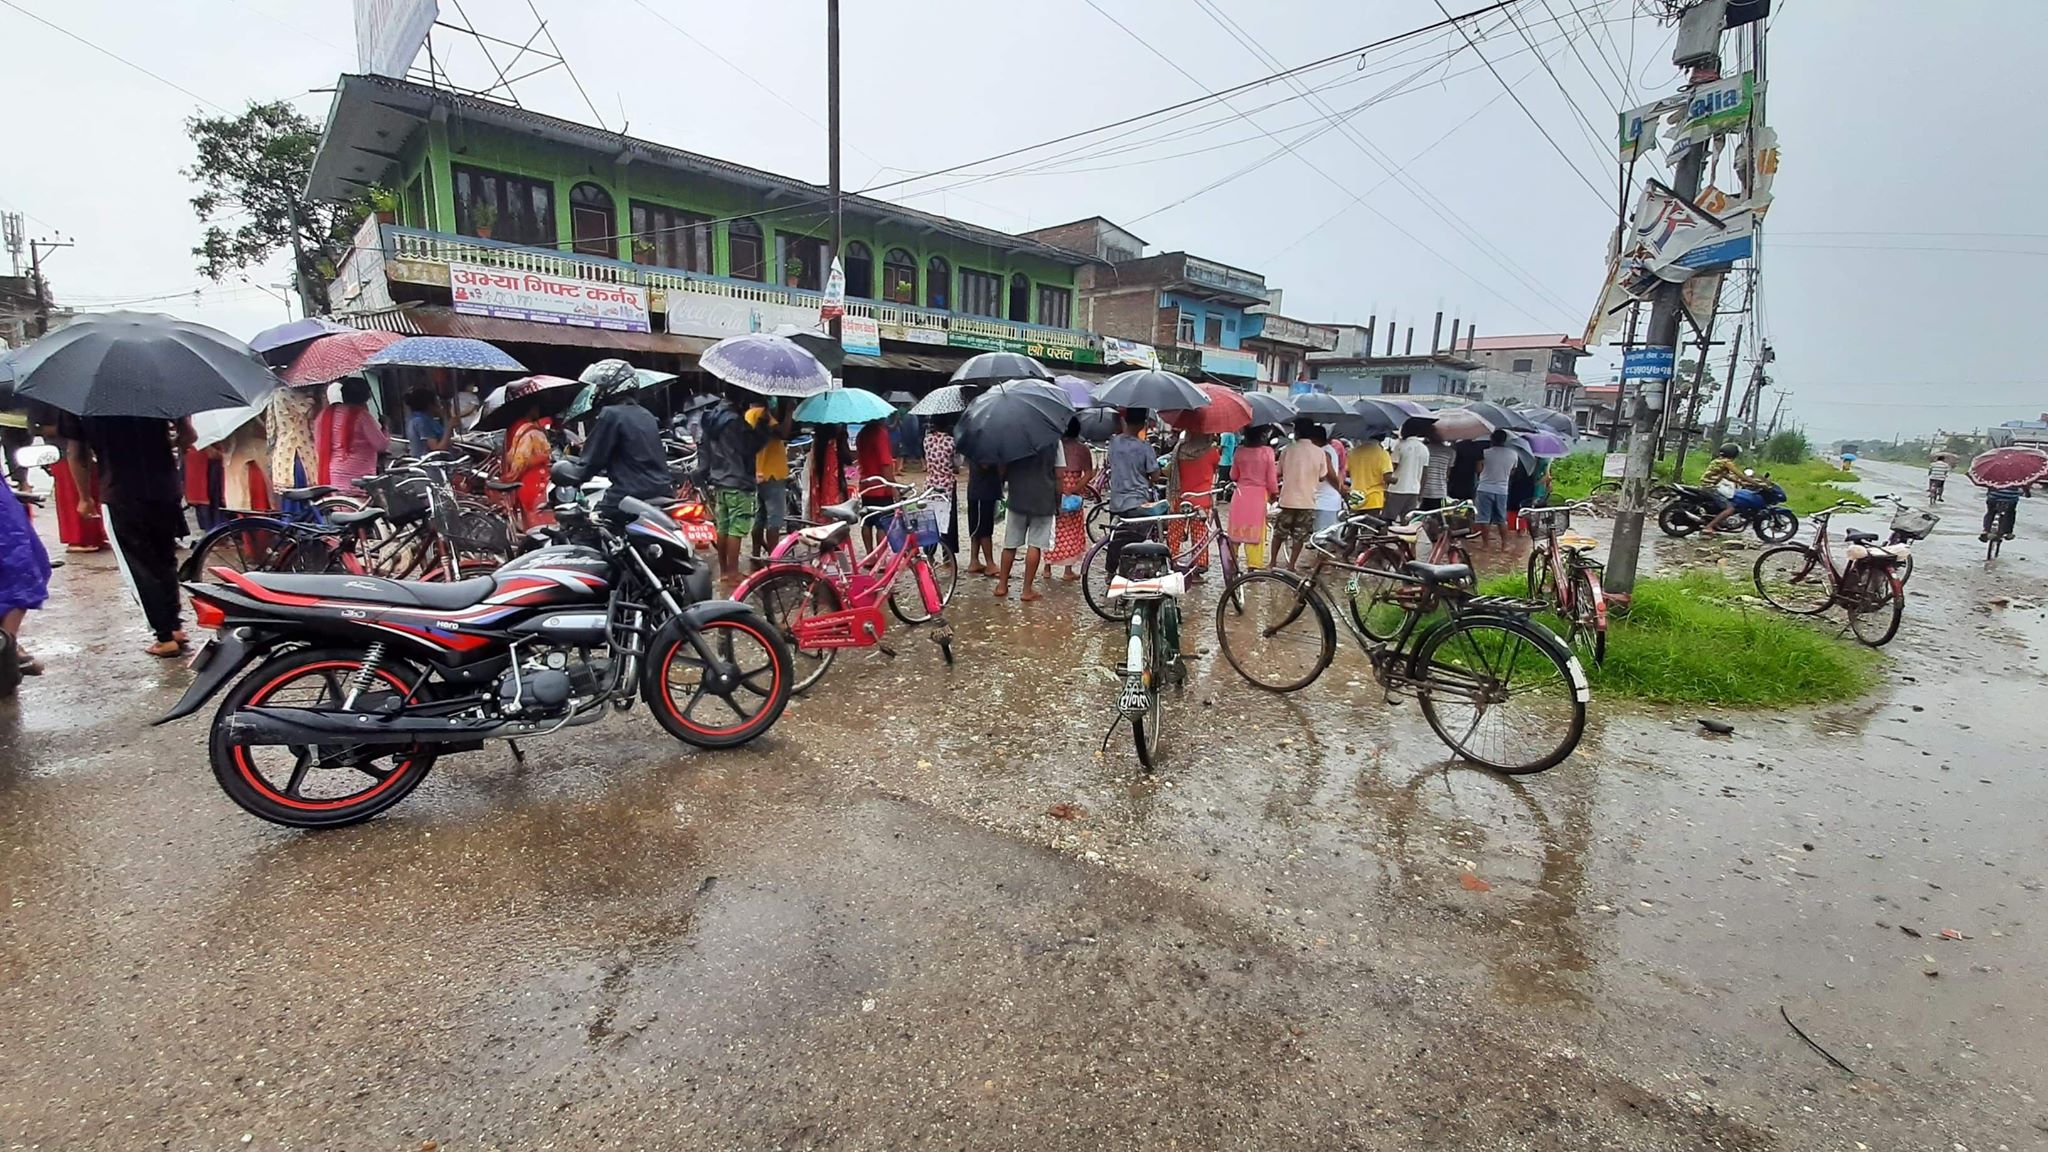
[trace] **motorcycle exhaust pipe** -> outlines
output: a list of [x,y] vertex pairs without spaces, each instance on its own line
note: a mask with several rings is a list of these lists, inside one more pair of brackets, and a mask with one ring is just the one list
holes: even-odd
[[343,743],[382,745],[473,743],[489,739],[511,739],[549,732],[558,728],[594,722],[604,714],[600,707],[564,721],[561,717],[516,721],[483,720],[472,718],[385,715],[374,713],[280,707],[249,707],[234,712],[227,721],[229,739],[237,743],[255,745],[313,745]]

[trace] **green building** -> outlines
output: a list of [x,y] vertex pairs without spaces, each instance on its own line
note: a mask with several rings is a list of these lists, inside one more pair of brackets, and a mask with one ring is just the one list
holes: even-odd
[[[558,371],[546,349],[557,348],[564,369],[599,347],[664,366],[689,368],[696,353],[719,337],[739,332],[816,327],[830,256],[829,192],[817,185],[477,97],[379,76],[341,76],[308,187],[315,199],[350,199],[378,186],[395,194],[396,211],[368,220],[330,290],[335,310],[364,323],[409,332],[469,335],[511,345],[531,367]],[[980,349],[1024,351],[1059,369],[1102,364],[1100,339],[1075,327],[1076,272],[1092,258],[1051,245],[868,197],[844,197],[848,365],[873,371],[943,372]]]

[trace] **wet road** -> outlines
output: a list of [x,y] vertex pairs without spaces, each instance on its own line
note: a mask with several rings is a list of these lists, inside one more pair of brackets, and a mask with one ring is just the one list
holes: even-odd
[[[500,750],[448,759],[408,802],[369,825],[313,836],[246,818],[212,784],[198,722],[149,729],[186,677],[138,655],[144,638],[103,560],[73,563],[28,637],[53,668],[0,717],[0,1148],[1130,1148],[2028,1148],[2048,1145],[2048,974],[2040,743],[2048,536],[2023,507],[2021,536],[1986,573],[1967,488],[1921,557],[1882,691],[1855,705],[1731,715],[1733,738],[1705,738],[1688,711],[1597,705],[1586,745],[1562,768],[1516,783],[1449,764],[1411,706],[1384,706],[1355,650],[1295,699],[1259,695],[1209,659],[1167,713],[1167,765],[1147,779],[1110,723],[1112,636],[1065,586],[1039,605],[995,604],[981,581],[963,588],[954,669],[916,632],[897,633],[898,658],[853,653],[759,745],[723,756],[681,752],[640,712],[530,749],[523,768]],[[1914,489],[1916,472],[1875,465],[1865,487]],[[1787,1027],[1780,1009],[1856,1074],[1833,1068]]]

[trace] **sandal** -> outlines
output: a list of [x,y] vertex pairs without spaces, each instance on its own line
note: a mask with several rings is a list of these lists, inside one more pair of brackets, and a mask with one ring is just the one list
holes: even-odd
[[164,640],[151,645],[144,650],[146,654],[161,659],[170,659],[175,658],[183,654],[185,648],[175,640]]

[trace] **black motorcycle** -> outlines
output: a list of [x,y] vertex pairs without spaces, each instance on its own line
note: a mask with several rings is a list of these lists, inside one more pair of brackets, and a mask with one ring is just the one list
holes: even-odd
[[790,699],[791,656],[778,631],[745,604],[709,599],[710,575],[670,517],[649,503],[627,497],[598,512],[571,503],[556,510],[566,529],[588,542],[538,548],[486,576],[449,583],[402,581],[357,575],[213,572],[220,583],[188,583],[201,622],[218,629],[191,661],[198,678],[159,724],[191,715],[253,663],[228,692],[212,720],[208,754],[218,782],[231,799],[257,817],[297,828],[331,828],[365,821],[397,803],[419,785],[439,755],[480,749],[485,741],[533,738],[592,723],[642,697],[668,734],[695,747],[724,748],[746,744],[772,727]]
[[[1786,492],[1767,478],[1758,486],[1738,490],[1731,500],[1735,511],[1721,524],[1721,530],[1737,533],[1749,528],[1761,540],[1773,544],[1786,542],[1797,534],[1799,526],[1798,516],[1785,505]],[[1672,494],[1658,513],[1657,522],[1664,534],[1675,537],[1685,537],[1703,529],[1717,514],[1721,499],[1713,489],[1689,485],[1672,485]]]

